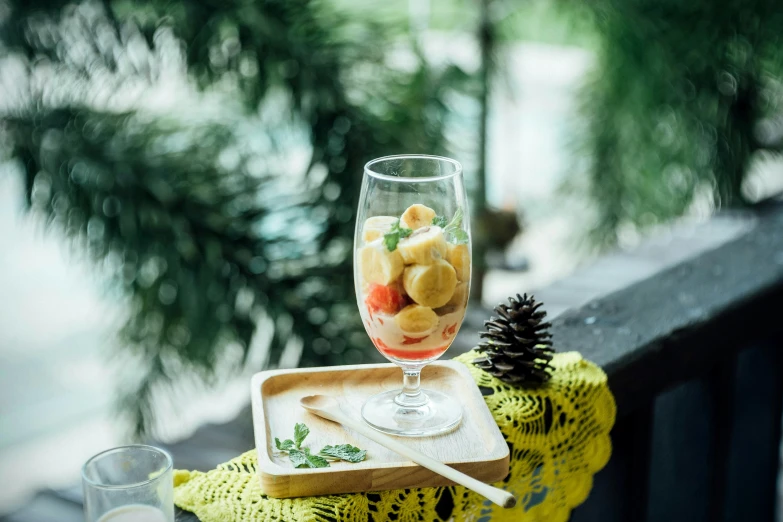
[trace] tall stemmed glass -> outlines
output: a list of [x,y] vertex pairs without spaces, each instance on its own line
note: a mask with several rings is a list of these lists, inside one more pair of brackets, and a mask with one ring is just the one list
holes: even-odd
[[467,201],[460,163],[449,158],[421,155],[400,155],[375,159],[365,165],[354,243],[354,276],[358,306],[366,329],[376,348],[389,360],[401,367],[403,374],[403,388],[374,395],[363,405],[362,416],[366,422],[380,431],[402,436],[427,436],[447,432],[459,425],[462,417],[462,406],[445,394],[420,388],[420,373],[423,367],[440,357],[451,345],[463,321],[469,292],[471,268],[471,247]]

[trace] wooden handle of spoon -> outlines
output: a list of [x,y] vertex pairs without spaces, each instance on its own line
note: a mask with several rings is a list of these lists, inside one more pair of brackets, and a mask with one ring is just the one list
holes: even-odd
[[322,415],[359,433],[379,444],[442,476],[483,496],[496,504],[506,508],[514,507],[516,500],[513,495],[503,490],[484,483],[419,452],[388,436],[383,434],[364,424],[348,417],[337,411],[331,409],[327,412],[322,410]]

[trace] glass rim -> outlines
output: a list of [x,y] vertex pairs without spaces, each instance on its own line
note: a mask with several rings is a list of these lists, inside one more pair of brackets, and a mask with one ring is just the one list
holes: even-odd
[[[173,469],[173,460],[170,454],[165,450],[154,446],[142,444],[132,444],[111,448],[97,453],[86,461],[81,470],[82,480],[90,486],[99,489],[113,490],[132,489],[148,485],[155,482],[165,475],[168,471]],[[87,477],[86,471],[89,464],[97,459],[105,456],[108,454],[130,449],[140,449],[162,454],[166,460],[166,467],[161,474],[153,478],[138,482],[122,485],[112,485],[96,482]]]
[[[423,182],[443,180],[462,174],[463,168],[461,163],[454,159],[443,156],[420,154],[402,154],[398,155],[392,155],[380,157],[367,162],[364,167],[364,172],[369,175],[376,178],[386,180],[410,182]],[[378,163],[393,160],[404,160],[407,159],[419,159],[434,160],[451,164],[454,168],[454,172],[447,174],[435,176],[415,177],[391,176],[372,170],[372,166]]]

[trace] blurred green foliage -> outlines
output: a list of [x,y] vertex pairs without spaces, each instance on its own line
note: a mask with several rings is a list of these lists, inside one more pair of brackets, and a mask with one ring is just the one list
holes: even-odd
[[[467,74],[452,65],[433,67],[415,49],[405,67],[385,66],[395,28],[347,16],[318,0],[82,2],[16,0],[1,29],[3,58],[16,60],[21,95],[4,110],[2,130],[23,167],[29,203],[81,246],[109,272],[130,297],[131,310],[121,338],[144,365],[144,377],[123,390],[122,403],[139,435],[154,429],[153,397],[193,371],[208,381],[229,350],[240,353],[236,366],[245,364],[259,326],[272,332],[265,364],[275,366],[288,348],[302,343],[301,365],[368,362],[379,357],[368,341],[356,312],[351,259],[355,209],[365,161],[394,152],[448,153],[443,131],[449,93],[469,87]],[[152,87],[176,66],[178,53],[184,57],[188,79],[204,94],[204,108],[199,101],[182,115],[137,106],[122,93],[131,86],[147,104],[161,94]],[[305,154],[303,167],[288,159]]]
[[[1,144],[21,164],[30,205],[92,257],[130,299],[130,316],[122,331],[123,342],[144,366],[144,376],[124,389],[122,403],[140,434],[154,427],[153,398],[188,373],[209,381],[223,360],[242,368],[253,357],[251,339],[270,339],[262,364],[275,366],[300,344],[302,365],[370,362],[378,357],[361,326],[354,301],[351,253],[355,211],[364,161],[398,151],[450,154],[445,132],[455,101],[466,95],[484,108],[477,128],[488,119],[486,95],[505,70],[498,46],[520,39],[586,47],[595,52],[596,64],[582,93],[584,124],[576,136],[590,165],[587,192],[597,211],[591,242],[600,247],[613,245],[624,227],[643,228],[684,214],[695,200],[707,193],[717,205],[747,205],[743,184],[753,160],[761,152],[780,153],[783,142],[779,115],[783,89],[783,11],[774,0],[721,1],[631,0],[566,1],[456,0],[432,2],[427,25],[432,28],[473,32],[484,64],[473,78],[455,66],[428,64],[407,30],[411,2],[400,0],[379,3],[342,0],[111,0],[74,3],[60,0],[11,0],[9,11],[0,10]],[[184,95],[185,107],[166,97]]]
[[682,2],[678,0],[601,0],[593,2],[567,2],[562,4],[581,18],[588,14],[595,27],[597,64],[583,92],[583,111],[588,121],[580,139],[591,162],[589,192],[599,214],[592,236],[593,244],[606,246],[617,242],[617,232],[624,226],[643,227],[661,223],[685,213],[698,194],[710,194],[715,206],[743,206],[749,202],[742,185],[758,152],[780,153],[779,122],[782,95],[781,80],[783,53],[783,7],[776,0],[735,0]]

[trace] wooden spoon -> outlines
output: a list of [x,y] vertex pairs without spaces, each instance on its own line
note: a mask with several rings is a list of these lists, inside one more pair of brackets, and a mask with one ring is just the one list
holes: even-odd
[[486,484],[417,451],[384,434],[380,433],[360,422],[352,419],[343,414],[336,399],[332,397],[323,395],[313,395],[300,398],[300,404],[308,411],[323,418],[336,422],[361,434],[379,444],[444,477],[473,491],[483,496],[496,504],[506,508],[515,507],[516,501],[513,495],[501,489]]

